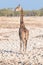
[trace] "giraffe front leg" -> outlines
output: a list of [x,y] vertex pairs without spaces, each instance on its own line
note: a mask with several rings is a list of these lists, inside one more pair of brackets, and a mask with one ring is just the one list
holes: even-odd
[[27,46],[27,41],[25,39],[23,51],[26,52]]
[[22,41],[20,39],[20,53],[22,50]]
[[26,53],[27,45],[27,40],[25,40],[25,51]]

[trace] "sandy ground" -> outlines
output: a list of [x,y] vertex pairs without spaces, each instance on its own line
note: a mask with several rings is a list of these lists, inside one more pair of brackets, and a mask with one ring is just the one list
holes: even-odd
[[11,17],[6,18],[8,17],[0,17],[0,65],[43,65],[43,17],[24,17],[24,19],[26,27],[29,31],[29,36],[27,44],[27,50],[25,54],[21,53],[20,50],[20,45],[19,32],[19,26],[20,22],[18,17],[18,20],[15,16],[15,18],[13,17],[9,18]]

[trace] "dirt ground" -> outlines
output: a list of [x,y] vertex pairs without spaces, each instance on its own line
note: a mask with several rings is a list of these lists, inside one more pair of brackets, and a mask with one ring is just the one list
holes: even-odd
[[19,32],[20,21],[20,17],[0,17],[0,65],[43,65],[43,17],[24,17],[24,22],[26,27],[29,31],[29,36],[27,44],[27,49],[25,54],[22,53],[24,52],[20,52],[20,45]]

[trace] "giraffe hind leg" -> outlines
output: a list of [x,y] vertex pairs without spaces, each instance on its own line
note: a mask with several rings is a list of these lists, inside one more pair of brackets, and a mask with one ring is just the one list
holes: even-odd
[[25,40],[24,43],[23,47],[23,51],[26,52],[27,46],[27,40]]
[[27,40],[25,40],[25,51],[26,53],[27,45]]
[[22,49],[22,41],[20,39],[20,52]]

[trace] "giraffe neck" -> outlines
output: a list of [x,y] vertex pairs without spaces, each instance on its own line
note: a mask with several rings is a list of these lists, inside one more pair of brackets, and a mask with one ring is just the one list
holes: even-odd
[[20,21],[20,27],[25,27],[23,20],[23,9],[21,10]]

